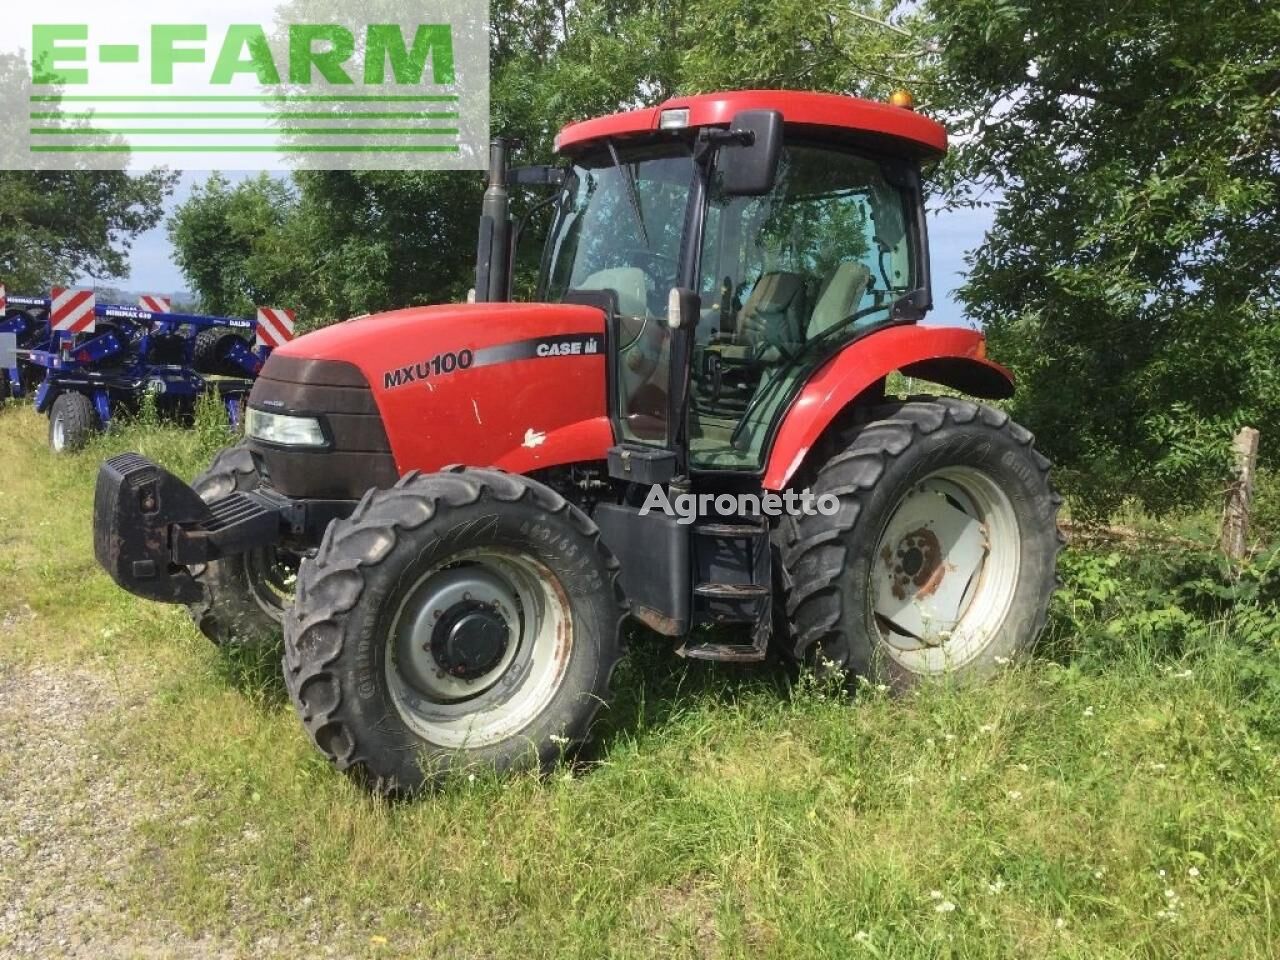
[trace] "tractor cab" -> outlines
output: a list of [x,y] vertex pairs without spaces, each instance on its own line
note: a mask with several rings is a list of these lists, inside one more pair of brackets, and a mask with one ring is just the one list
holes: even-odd
[[693,471],[760,471],[777,418],[815,369],[852,341],[876,329],[920,320],[931,304],[919,162],[939,156],[946,145],[942,127],[906,109],[820,94],[746,92],[687,98],[658,107],[571,125],[560,134],[557,147],[568,160],[542,262],[540,301],[607,303],[612,314],[610,399],[617,435],[626,444],[678,447]]

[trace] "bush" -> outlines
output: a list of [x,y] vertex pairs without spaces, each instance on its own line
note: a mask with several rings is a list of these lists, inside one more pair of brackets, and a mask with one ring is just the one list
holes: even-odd
[[1172,671],[1212,662],[1256,731],[1271,736],[1280,735],[1280,548],[1273,548],[1236,567],[1208,548],[1152,546],[1149,542],[1140,549],[1120,548],[1068,549],[1061,558],[1062,589],[1055,598],[1044,648],[1050,657],[1075,663],[1085,669],[1122,670],[1136,662]]

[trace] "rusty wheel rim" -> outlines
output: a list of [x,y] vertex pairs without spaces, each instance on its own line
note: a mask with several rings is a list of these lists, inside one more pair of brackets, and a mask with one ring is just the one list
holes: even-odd
[[876,544],[868,593],[883,649],[899,665],[919,674],[942,674],[976,659],[995,640],[1011,609],[1020,563],[1020,532],[1012,503],[993,478],[978,469],[951,466],[933,473],[907,491],[892,511]]

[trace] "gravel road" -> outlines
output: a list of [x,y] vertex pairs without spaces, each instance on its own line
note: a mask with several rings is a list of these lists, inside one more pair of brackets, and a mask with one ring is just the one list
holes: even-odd
[[[168,811],[165,797],[151,788],[145,770],[131,770],[110,753],[114,733],[124,729],[153,693],[141,682],[131,687],[119,679],[80,668],[0,663],[0,958],[55,957],[113,958],[213,958],[353,955],[333,944],[321,944],[315,930],[299,930],[296,944],[276,936],[194,937],[169,922],[124,913],[118,891],[133,868],[131,832],[143,819],[163,818]],[[5,632],[21,624],[0,621],[0,645]]]

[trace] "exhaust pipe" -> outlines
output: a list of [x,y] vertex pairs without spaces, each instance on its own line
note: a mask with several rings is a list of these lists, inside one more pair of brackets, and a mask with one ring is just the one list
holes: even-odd
[[511,230],[510,206],[507,175],[509,142],[499,137],[491,143],[488,185],[483,198],[479,232],[475,289],[477,302],[497,302],[509,299],[511,260],[510,244]]

